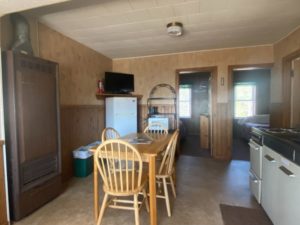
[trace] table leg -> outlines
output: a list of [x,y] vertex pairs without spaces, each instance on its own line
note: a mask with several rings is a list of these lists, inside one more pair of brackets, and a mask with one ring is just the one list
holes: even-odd
[[98,185],[98,173],[95,157],[94,158],[94,172],[93,170],[94,174],[94,211],[95,221],[97,222],[99,211],[99,199],[98,192],[99,194]]
[[153,225],[157,225],[157,215],[156,198],[156,167],[155,165],[156,161],[156,157],[154,156],[150,156],[149,161],[149,187],[150,205],[150,224]]

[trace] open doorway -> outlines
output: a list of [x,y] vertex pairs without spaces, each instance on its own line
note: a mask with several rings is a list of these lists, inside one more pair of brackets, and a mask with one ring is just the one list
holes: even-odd
[[232,70],[232,81],[233,89],[232,87],[233,127],[232,156],[232,159],[250,161],[250,153],[248,144],[251,136],[251,131],[252,127],[266,128],[269,127],[270,121],[270,76],[271,72],[270,68],[252,68],[237,68]]
[[205,157],[211,157],[210,143],[211,137],[211,120],[210,116],[211,108],[211,72],[207,71],[180,71],[178,74],[178,106],[179,122],[181,134],[181,154],[192,156]]

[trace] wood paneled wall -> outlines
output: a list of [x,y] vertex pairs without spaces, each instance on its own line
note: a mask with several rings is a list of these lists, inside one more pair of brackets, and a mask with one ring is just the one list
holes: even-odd
[[42,24],[38,24],[39,47],[40,57],[57,62],[59,63],[60,85],[61,121],[62,158],[62,172],[63,180],[66,181],[73,176],[73,160],[72,151],[81,146],[83,146],[100,139],[100,136],[104,126],[104,111],[103,100],[96,99],[97,80],[102,79],[105,71],[112,71],[112,60],[93,50],[57,32]]
[[256,64],[273,63],[273,48],[270,44],[265,46],[225,49],[173,54],[158,56],[143,57],[137,58],[119,59],[113,60],[113,70],[121,72],[132,73],[135,75],[135,81],[136,93],[143,95],[142,104],[145,104],[151,88],[157,84],[162,83],[167,83],[175,87],[176,81],[176,71],[183,69],[203,68],[212,67],[216,67],[215,83],[216,87],[213,92],[212,96],[215,106],[212,106],[213,114],[213,123],[212,127],[213,133],[212,147],[216,149],[215,158],[224,159],[229,159],[231,154],[232,122],[229,116],[231,112],[229,101],[231,93],[228,92],[228,81],[229,83],[228,68],[231,65],[241,65]]
[[81,146],[84,146],[88,144],[101,139],[101,133],[104,127],[104,107],[96,105],[87,105],[89,106],[81,105],[79,106],[76,105],[72,106],[61,106],[61,125],[62,165],[62,172],[63,180],[66,181],[73,176],[73,160],[72,151]]
[[291,85],[291,80],[290,78],[288,61],[290,60],[300,52],[300,28],[299,28],[293,32],[285,38],[274,44],[274,66],[272,70],[271,77],[271,127],[290,127],[290,107]]
[[[65,106],[61,106],[61,124],[62,166],[62,174],[64,182],[68,180],[73,176],[73,158],[72,151],[79,147],[101,139],[101,133],[105,126],[105,109],[104,105],[75,105],[71,106],[67,105]],[[147,105],[139,105],[139,131],[143,131],[146,126],[147,113],[148,113]],[[173,110],[173,106],[164,105],[159,107],[165,112],[169,112]]]
[[213,155],[215,159],[229,160],[231,157],[232,135],[232,115],[231,108],[229,103],[217,103],[215,113],[213,114],[214,118],[212,125],[212,143]]
[[232,65],[268,64],[273,62],[273,45],[261,46],[238,48],[211,50],[186,53],[182,53],[147,57],[120,59],[113,60],[113,70],[121,72],[132,73],[135,75],[135,81],[136,93],[143,95],[142,103],[145,104],[151,88],[157,84],[162,83],[167,83],[175,87],[176,81],[176,70],[184,69],[216,67],[215,88],[212,93],[213,103],[216,110],[212,116],[213,121],[212,148],[216,151],[213,157],[223,159],[229,159],[231,154],[231,147],[232,131],[230,131],[232,125],[230,104],[229,103],[231,95],[229,91],[228,85],[231,81],[229,80],[228,67]]
[[59,63],[60,85],[60,101],[62,105],[97,105],[103,102],[97,99],[95,95],[97,86],[97,81],[104,78],[105,71],[112,71],[112,60],[89,48],[57,32],[42,24],[38,24],[39,40],[39,47],[40,57]]
[[6,207],[6,199],[5,182],[4,169],[3,152],[2,145],[3,147],[3,141],[0,140],[0,225],[7,225],[8,223]]
[[144,96],[141,102],[146,103],[147,98],[152,87],[160,83],[167,83],[175,87],[176,70],[196,68],[217,67],[218,72],[217,75],[217,90],[218,88],[217,101],[220,103],[225,103],[229,101],[228,90],[228,65],[243,65],[252,64],[273,63],[273,49],[272,45],[262,46],[212,50],[201,51],[186,53],[171,54],[145,57],[139,57],[119,59],[113,59],[113,70],[121,72],[132,73],[135,75],[135,90],[137,94],[141,94]]
[[271,103],[270,108],[270,125],[275,128],[282,127],[284,123],[283,120],[283,104],[281,103]]

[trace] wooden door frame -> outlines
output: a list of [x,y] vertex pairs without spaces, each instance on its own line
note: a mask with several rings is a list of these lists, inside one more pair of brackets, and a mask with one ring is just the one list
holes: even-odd
[[234,120],[233,109],[234,104],[233,97],[233,73],[234,69],[245,68],[264,69],[270,69],[273,67],[273,63],[265,63],[261,64],[251,64],[233,65],[229,65],[228,68],[228,101],[229,113],[230,119],[229,117],[230,123],[230,128],[231,126],[230,133],[230,148],[232,154],[232,149],[233,131],[233,118]]
[[[218,68],[217,66],[214,66],[210,67],[200,67],[188,68],[178,69],[176,70],[175,85],[176,95],[179,96],[179,77],[180,73],[188,71],[189,72],[209,72],[211,75],[211,105],[210,126],[210,146],[211,156],[215,158],[214,143],[214,130],[215,118],[217,107],[217,82]],[[179,124],[179,97],[177,99],[177,112],[178,112],[177,116],[177,120],[178,128],[180,127]]]
[[282,127],[287,128],[289,128],[291,124],[291,86],[292,78],[291,80],[292,61],[297,58],[300,57],[300,49],[297,49],[299,50],[293,52],[282,59],[282,104],[281,108],[282,114],[282,119],[281,123]]

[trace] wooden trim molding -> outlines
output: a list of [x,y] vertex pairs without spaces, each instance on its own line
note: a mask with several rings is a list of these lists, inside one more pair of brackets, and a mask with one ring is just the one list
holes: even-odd
[[281,127],[287,128],[290,127],[291,123],[291,86],[292,78],[291,80],[292,63],[293,59],[298,58],[300,55],[300,49],[296,51],[295,51],[288,55],[282,58],[282,64],[282,104],[281,108],[282,112],[281,111],[282,118],[281,123]]
[[102,93],[97,93],[96,96],[98,99],[103,99],[107,97],[137,97],[135,98],[140,99],[144,96],[143,95],[133,94],[118,94]]
[[4,164],[3,153],[3,149],[4,141],[2,140],[0,140],[0,225],[8,225],[7,211],[6,204],[6,198],[5,181]]
[[282,122],[283,114],[282,116],[283,110],[283,104],[281,103],[271,103],[270,108],[270,127],[273,128],[283,127]]

